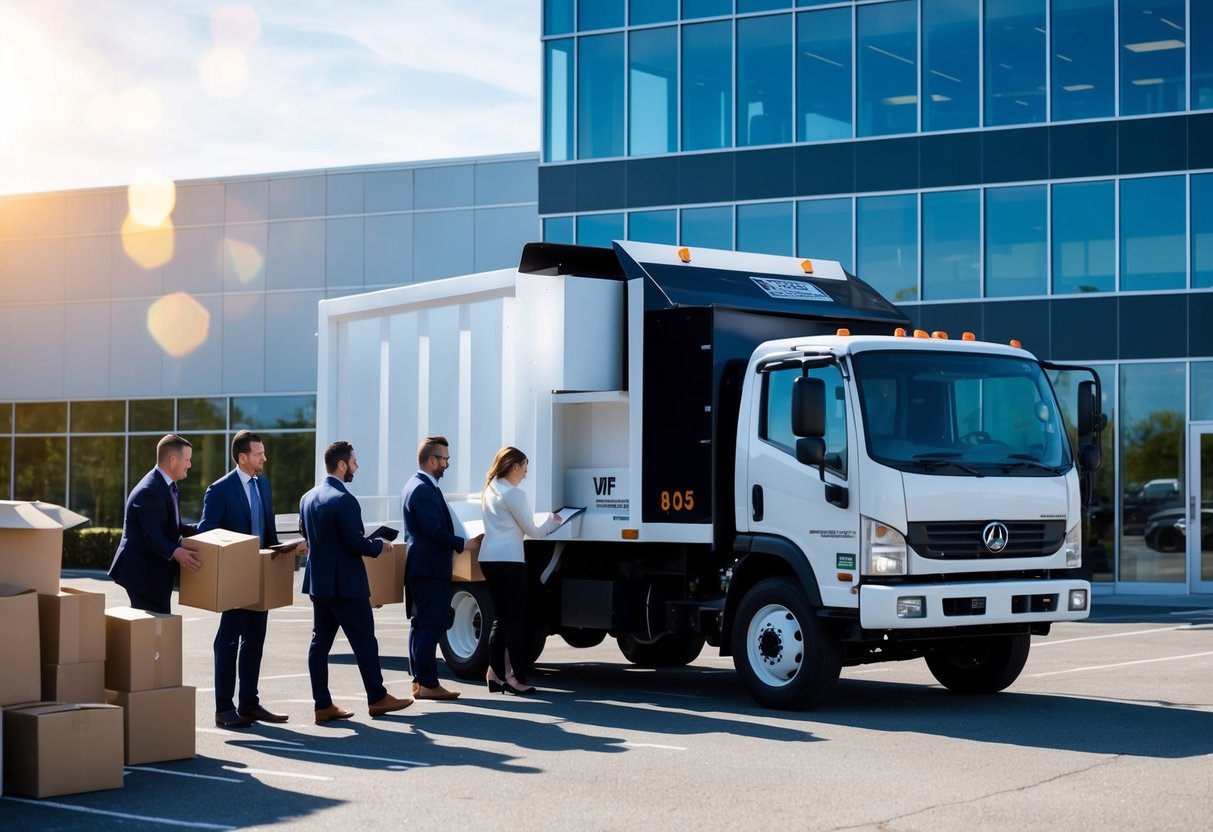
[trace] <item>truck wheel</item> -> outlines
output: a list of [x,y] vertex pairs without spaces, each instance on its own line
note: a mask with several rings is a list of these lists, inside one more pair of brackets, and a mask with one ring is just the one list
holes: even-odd
[[1003,690],[1015,681],[1025,665],[1030,649],[1030,636],[1026,634],[993,637],[971,641],[958,646],[933,650],[925,655],[925,659],[929,669],[938,682],[953,692],[971,694],[990,694]]
[[690,635],[667,633],[650,640],[643,640],[631,635],[617,636],[617,642],[625,658],[631,663],[644,667],[666,667],[683,666],[692,662],[699,656],[705,642],[703,637]]
[[599,645],[605,640],[606,632],[599,630],[575,629],[562,632],[561,636],[568,645],[575,648],[591,648]]
[[807,708],[819,701],[836,682],[841,668],[841,652],[839,642],[825,628],[796,582],[789,578],[768,578],[758,583],[745,594],[738,607],[732,630],[733,661],[744,687],[762,707],[787,710]]
[[486,583],[482,582],[454,582],[451,600],[452,620],[451,626],[442,634],[439,645],[446,664],[457,678],[469,681],[483,680],[488,666],[489,656],[488,642],[493,616],[492,600]]

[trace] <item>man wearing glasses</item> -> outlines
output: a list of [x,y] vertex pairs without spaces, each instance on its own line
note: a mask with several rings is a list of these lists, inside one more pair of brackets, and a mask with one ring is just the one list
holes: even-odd
[[413,676],[413,693],[416,698],[441,700],[458,698],[459,694],[440,685],[437,674],[436,649],[441,635],[449,625],[451,591],[452,553],[467,550],[473,554],[479,551],[480,537],[466,540],[456,534],[453,518],[438,484],[449,465],[449,443],[444,436],[429,436],[421,442],[418,453],[419,470],[406,484],[402,496],[402,509],[408,545],[406,561],[406,585],[412,606],[409,639],[410,668]]

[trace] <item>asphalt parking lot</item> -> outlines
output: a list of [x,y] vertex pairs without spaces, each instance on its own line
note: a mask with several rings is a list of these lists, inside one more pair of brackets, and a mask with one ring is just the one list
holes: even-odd
[[[294,606],[272,611],[261,688],[263,703],[292,717],[288,723],[232,731],[215,728],[211,650],[218,614],[174,606],[184,619],[184,682],[197,687],[197,756],[192,760],[127,767],[125,789],[35,801],[0,798],[0,828],[49,830],[493,828],[526,830],[777,827],[813,830],[1025,829],[1206,829],[1213,814],[1213,608],[1181,599],[1141,604],[1099,597],[1090,621],[1055,626],[1052,636],[1038,640],[1017,684],[995,697],[961,697],[939,688],[921,661],[846,669],[835,694],[814,711],[794,713],[761,710],[744,694],[730,663],[709,649],[689,668],[655,671],[628,666],[612,642],[578,651],[551,637],[534,677],[543,694],[530,699],[488,694],[483,685],[453,682],[464,694],[456,703],[420,702],[398,714],[371,720],[349,646],[339,636],[332,659],[331,682],[336,703],[358,713],[354,720],[314,726],[306,666],[312,612],[304,596]],[[396,604],[375,613],[388,690],[403,695],[408,686],[404,608]],[[106,593],[112,607],[126,602],[122,590],[94,575],[65,576],[65,585]]]

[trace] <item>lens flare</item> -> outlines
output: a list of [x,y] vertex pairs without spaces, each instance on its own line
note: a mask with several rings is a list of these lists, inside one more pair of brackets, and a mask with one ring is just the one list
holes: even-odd
[[0,6],[0,148],[16,137],[21,129],[49,114],[56,84],[55,61],[40,31],[32,24],[8,9]]
[[160,127],[163,107],[159,96],[147,87],[134,87],[119,94],[115,100],[115,116],[117,125],[126,132],[138,134],[146,134],[155,132]]
[[244,4],[228,4],[218,8],[211,17],[211,31],[216,47],[228,47],[240,50],[248,50],[260,38],[261,28],[259,17],[253,8]]
[[171,218],[166,217],[159,225],[152,227],[143,225],[128,214],[121,227],[121,237],[124,251],[131,260],[145,269],[151,269],[163,265],[172,259],[175,251],[175,237],[174,228]]
[[169,218],[175,205],[175,183],[170,179],[151,169],[144,168],[136,171],[128,188],[128,202],[130,217],[137,223],[147,228],[158,228]]
[[183,292],[177,292],[160,298],[149,307],[147,319],[148,331],[160,347],[171,357],[179,358],[188,355],[207,341],[210,314],[195,298]]
[[237,278],[242,283],[249,283],[260,273],[264,264],[263,256],[256,246],[248,242],[227,238],[223,241],[223,248],[226,258]]
[[238,96],[248,85],[248,65],[245,53],[238,49],[227,47],[217,47],[204,55],[199,62],[200,81],[204,91],[210,96],[216,98],[232,98]]

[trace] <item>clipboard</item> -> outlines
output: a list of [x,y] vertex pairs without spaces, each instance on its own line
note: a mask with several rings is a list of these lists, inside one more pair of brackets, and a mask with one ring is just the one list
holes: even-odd
[[560,520],[562,525],[573,518],[586,511],[586,507],[581,507],[565,506],[553,512]]
[[399,531],[393,528],[387,526],[381,525],[366,536],[371,539],[379,538],[390,542],[395,540],[399,536]]

